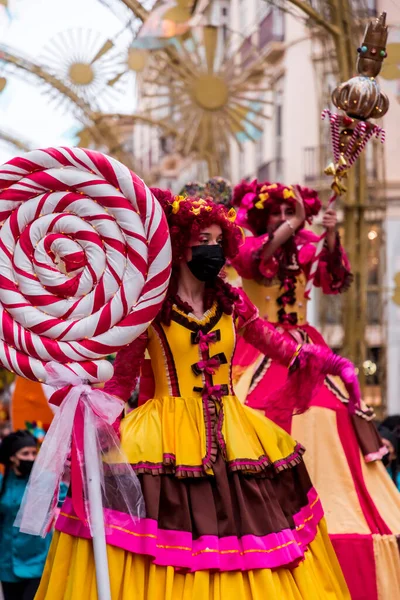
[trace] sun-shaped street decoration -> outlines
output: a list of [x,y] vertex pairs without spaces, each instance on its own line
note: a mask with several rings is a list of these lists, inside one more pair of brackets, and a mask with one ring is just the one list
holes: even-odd
[[68,85],[74,92],[86,101],[101,108],[109,107],[123,89],[123,85],[116,85],[121,83],[121,76],[128,70],[123,67],[127,61],[127,49],[120,49],[116,47],[111,39],[107,39],[101,34],[90,29],[70,29],[57,34],[45,47],[40,58],[40,62],[46,69]]
[[237,52],[237,46],[225,37],[223,27],[210,26],[192,28],[190,34],[177,39],[173,48],[157,52],[157,58],[150,59],[142,77],[140,113],[156,121],[169,121],[178,130],[176,150],[184,156],[192,155],[206,161],[213,172],[222,172],[224,161],[229,157],[229,140],[233,139],[239,144],[247,140],[257,141],[263,132],[262,120],[268,118],[269,103],[264,94],[270,90],[267,61],[254,46],[248,45],[244,52]]

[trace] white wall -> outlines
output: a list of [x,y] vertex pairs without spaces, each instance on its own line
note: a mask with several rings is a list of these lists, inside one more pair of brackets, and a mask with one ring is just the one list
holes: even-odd
[[[400,81],[400,77],[394,81],[389,81],[379,78],[379,83],[383,91],[388,95],[390,102],[390,108],[386,116],[378,122],[384,127],[386,132],[385,153],[386,182],[388,202],[387,206],[386,223],[386,282],[384,294],[387,300],[387,321],[386,325],[387,351],[387,405],[389,414],[400,414],[400,307],[392,301],[395,274],[400,272],[400,127],[400,97],[398,93]],[[388,43],[400,43],[400,6],[390,0],[382,0],[378,5],[380,10],[387,11],[387,22],[389,26],[389,36]]]
[[[390,102],[390,108],[386,116],[378,122],[386,129],[386,140],[385,144],[386,154],[386,175],[388,187],[391,188],[396,187],[400,189],[400,171],[399,167],[400,137],[400,131],[399,127],[400,117],[400,98],[399,91],[400,76],[399,79],[394,81],[389,81],[379,78],[379,83],[383,91],[388,95]],[[381,0],[379,3],[379,9],[383,11],[387,11],[387,23],[389,26],[389,31],[388,44],[395,43],[400,43],[400,5],[390,0]]]
[[[271,66],[271,73],[280,80],[280,84],[283,94],[283,126],[282,157],[284,161],[284,169],[283,178],[287,183],[303,181],[304,173],[303,151],[305,147],[318,145],[320,119],[314,69],[311,59],[311,43],[307,36],[307,30],[302,22],[285,13],[285,41],[286,51],[280,64]],[[258,143],[262,150],[257,152],[256,145],[250,141],[243,144],[243,153],[239,152],[236,146],[232,143],[231,168],[231,177],[234,184],[244,177],[255,177],[259,166],[276,158],[275,139],[274,106],[265,109],[266,113],[272,115],[272,120],[264,122],[264,134],[262,140]],[[243,35],[249,35],[255,28],[266,5],[263,0],[231,0],[231,26],[233,30],[239,26]],[[246,9],[243,14],[239,12],[245,5]],[[266,99],[274,100],[271,93]]]
[[392,297],[394,286],[394,275],[400,273],[400,201],[395,204],[393,203],[388,209],[386,227],[387,244],[386,248],[387,252],[387,298],[388,302],[387,307],[387,366],[388,372],[387,382],[388,386],[387,393],[388,393],[387,404],[389,414],[396,414],[400,413],[400,306],[393,302]]

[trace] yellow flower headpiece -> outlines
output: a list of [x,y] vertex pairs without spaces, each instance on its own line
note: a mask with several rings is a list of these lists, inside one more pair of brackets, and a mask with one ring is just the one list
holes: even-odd
[[269,199],[269,195],[267,191],[267,189],[272,188],[272,186],[269,186],[263,185],[258,196],[259,200],[255,203],[255,208],[260,209],[264,209],[264,203]]
[[234,208],[230,208],[226,216],[227,220],[228,220],[233,223],[235,222],[237,216],[236,211]]
[[287,200],[291,198],[295,199],[295,196],[294,192],[292,188],[285,188],[283,192],[283,196],[284,200]]
[[175,198],[171,205],[172,207],[172,212],[173,214],[177,214],[179,211],[180,207],[180,203],[185,200],[185,197],[183,196],[175,196]]
[[[201,211],[211,212],[213,210],[206,200],[200,198],[193,201],[191,206],[190,212],[196,215],[196,216],[200,215]],[[176,196],[171,204],[173,214],[177,214],[179,211],[181,202],[187,200],[187,196]],[[233,223],[236,219],[236,212],[234,208],[230,208],[230,209],[226,215],[227,220]]]
[[198,216],[203,209],[207,212],[211,212],[212,211],[212,207],[208,205],[206,201],[205,200],[201,198],[193,202],[193,205],[191,209],[191,212],[197,216]]

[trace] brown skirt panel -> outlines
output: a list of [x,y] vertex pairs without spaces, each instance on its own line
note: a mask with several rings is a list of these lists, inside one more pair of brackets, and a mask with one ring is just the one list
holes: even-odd
[[351,419],[353,426],[359,445],[361,451],[364,456],[375,455],[379,459],[381,452],[384,447],[383,443],[374,421],[363,417],[357,414],[351,416]]
[[213,466],[214,477],[182,479],[167,475],[153,475],[143,474],[139,475],[145,500],[147,517],[157,520],[159,528],[169,530],[190,531],[195,539],[204,535],[215,535],[219,537],[234,536],[240,537],[250,534],[261,536],[295,527],[292,517],[308,504],[307,493],[313,488],[303,461],[293,468],[279,473],[273,479],[247,476],[240,472],[229,473],[223,460],[219,454]]

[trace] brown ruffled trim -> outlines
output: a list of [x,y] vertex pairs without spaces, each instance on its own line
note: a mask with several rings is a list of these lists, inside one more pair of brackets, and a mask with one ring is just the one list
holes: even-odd
[[171,320],[179,324],[193,332],[201,331],[205,334],[210,332],[219,321],[223,314],[223,312],[220,306],[218,306],[215,315],[211,317],[208,321],[202,324],[202,323],[191,320],[190,318],[179,312],[173,309],[172,311]]
[[267,475],[267,471],[271,476],[271,470],[272,464],[269,458],[264,455],[257,460],[247,459],[236,459],[232,461],[228,462],[228,468],[230,472],[238,472],[238,471],[250,474],[263,474]]
[[217,441],[215,433],[216,423],[216,407],[215,402],[203,395],[203,411],[206,436],[206,455],[203,459],[203,466],[205,470],[212,469],[212,465],[216,460],[218,449]]
[[173,475],[179,478],[190,478],[205,477],[206,474],[202,466],[176,465],[176,460],[173,454],[163,455],[163,463],[153,463],[146,461],[135,464],[131,464],[132,469],[138,474],[161,475]]
[[236,459],[228,463],[229,470],[233,472],[240,471],[247,473],[258,474],[264,473],[272,475],[282,471],[293,468],[303,461],[302,457],[306,449],[301,444],[297,443],[293,452],[288,456],[273,462],[266,456],[261,456],[258,460],[246,459]]
[[365,411],[364,411],[360,409],[356,409],[355,414],[357,416],[368,422],[374,421],[376,419],[376,415],[373,409],[369,408]]
[[[276,474],[282,471],[293,468],[303,461],[302,455],[305,451],[304,447],[298,443],[295,448],[292,454],[277,461],[273,462],[265,455],[261,456],[257,460],[242,458],[227,462],[228,471],[232,472],[239,472],[255,476],[260,476],[272,478]],[[184,465],[176,465],[174,455],[164,455],[162,464],[157,464],[146,462],[131,465],[134,471],[139,474],[162,475],[160,474],[173,475],[178,478],[195,478],[207,476],[206,469],[212,469],[212,466],[216,459],[218,450],[216,442],[211,449],[211,458],[207,463],[203,458],[203,465],[192,466]],[[221,454],[224,452],[221,448]]]
[[233,472],[240,471],[248,473],[252,473],[259,474],[263,472],[269,472],[273,477],[273,473],[277,473],[294,467],[303,461],[302,457],[306,449],[301,444],[297,443],[293,452],[293,453],[277,461],[273,462],[265,455],[261,456],[258,460],[246,459],[236,459],[228,463],[229,470]]
[[166,373],[169,385],[171,395],[178,398],[181,394],[180,393],[179,383],[174,359],[173,354],[169,345],[167,337],[164,329],[162,324],[160,323],[153,322],[152,327],[158,337],[162,350],[166,364],[167,369]]
[[253,375],[250,386],[248,392],[248,396],[254,391],[257,386],[262,380],[272,364],[272,360],[269,357],[265,356]]
[[294,450],[292,454],[284,458],[274,462],[272,464],[276,472],[280,472],[294,467],[304,460],[302,457],[306,449],[299,443],[297,443]]
[[217,442],[223,458],[225,462],[227,459],[226,445],[225,440],[223,436],[222,430],[224,419],[224,409],[223,402],[221,399],[220,405],[220,409],[216,426],[216,430]]
[[324,384],[333,395],[344,404],[348,404],[348,399],[340,390],[334,383],[330,378],[329,376],[328,376],[324,378]]
[[[328,376],[324,378],[324,383],[330,392],[334,394],[336,398],[340,400],[343,404],[347,405],[349,401],[347,397],[342,394],[342,393]],[[373,409],[368,407],[366,410],[356,409],[355,414],[359,417],[368,422],[375,421],[376,415]]]

